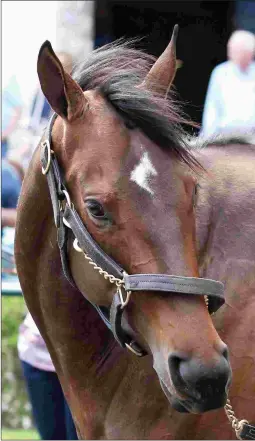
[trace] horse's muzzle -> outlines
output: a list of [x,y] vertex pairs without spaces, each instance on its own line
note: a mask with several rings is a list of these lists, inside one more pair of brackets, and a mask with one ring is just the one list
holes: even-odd
[[169,360],[169,367],[171,379],[174,386],[179,395],[183,397],[183,400],[171,398],[173,407],[179,411],[186,411],[194,413],[202,413],[211,410],[223,407],[226,403],[228,390],[231,380],[232,374],[226,347],[224,346],[222,353],[216,361],[209,363],[205,365],[201,359],[193,358],[186,358],[177,354],[170,355]]

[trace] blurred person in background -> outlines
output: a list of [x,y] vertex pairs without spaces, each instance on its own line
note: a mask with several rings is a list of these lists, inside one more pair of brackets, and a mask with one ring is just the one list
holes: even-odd
[[2,265],[1,270],[2,280],[7,279],[12,275],[16,274],[14,256],[14,236],[17,213],[17,209],[16,209],[24,175],[23,169],[17,161],[9,160],[6,158],[2,158],[2,162],[1,203],[1,237],[2,241],[1,252],[1,263]]
[[228,61],[220,64],[213,70],[210,79],[203,112],[201,136],[206,137],[222,134],[232,134],[237,135],[255,132],[255,64],[254,60],[255,50],[255,37],[253,33],[242,30],[236,30],[230,37],[227,46]]
[[[21,363],[25,381],[32,408],[33,417],[41,439],[48,440],[76,440],[77,436],[76,431],[68,405],[66,401],[59,381],[45,343],[38,330],[29,312],[20,327],[18,339],[18,352]],[[14,256],[14,228],[16,223],[17,209],[16,209],[24,175],[23,169],[19,163],[3,158],[2,161],[2,179],[1,194],[2,216],[2,250],[8,251],[8,256]],[[4,265],[2,265],[2,277],[6,279],[8,276],[8,271],[5,275]],[[13,261],[13,269],[15,269],[14,258]]]
[[18,352],[32,408],[34,422],[42,440],[78,440],[75,427],[69,407],[65,399],[60,383],[50,356],[45,343],[30,313],[28,313],[19,330],[18,345]]
[[13,248],[14,246],[14,228],[16,221],[16,209],[21,188],[23,176],[24,176],[23,169],[17,158],[10,159],[11,141],[12,137],[16,132],[18,128],[21,115],[23,111],[23,104],[20,91],[20,88],[15,75],[11,74],[6,76],[3,80],[2,105],[2,121],[1,144],[1,228],[2,250],[2,277],[4,278],[8,276],[3,270],[7,268],[3,263],[3,254],[8,255],[9,262],[11,262],[11,271],[14,266]]
[[10,137],[16,129],[18,125],[19,120],[21,116],[23,105],[19,87],[15,76],[12,75],[7,82],[3,88],[2,97],[2,123],[1,146],[1,157],[6,158],[9,147],[9,143]]
[[22,181],[23,177],[23,169],[18,164],[8,160],[7,158],[2,158],[2,168],[1,191],[1,215],[2,223],[1,228],[8,227],[15,227],[16,219],[16,209],[21,188]]
[[[18,352],[31,405],[34,421],[42,440],[78,440],[77,435],[69,407],[66,401],[47,347],[29,312],[19,329],[18,344]],[[7,249],[14,256],[14,229],[16,222],[18,200],[24,175],[22,152],[15,152],[15,160],[7,159],[8,149],[8,137],[16,130],[22,109],[22,105],[17,82],[12,79],[3,93],[3,129],[2,142],[4,146],[2,153],[2,178],[1,195],[2,217],[2,247]],[[46,126],[52,110],[39,89],[34,97],[29,127],[35,137],[33,145],[29,155],[29,160],[36,145],[37,137],[41,137],[43,130]],[[71,72],[71,58],[68,54],[59,53],[62,63],[67,64],[67,70]],[[8,278],[8,274],[4,274],[2,269],[3,276]],[[23,149],[26,153],[29,149]]]
[[[77,440],[77,434],[70,410],[65,398],[57,375],[49,353],[45,343],[30,313],[28,313],[25,318],[19,329],[18,344],[18,354],[20,359],[23,372],[28,393],[32,407],[33,419],[42,440]],[[27,156],[27,162],[29,162],[34,150],[37,146],[40,139],[52,113],[52,109],[39,87],[34,96],[28,125],[28,129],[32,135],[32,141]],[[59,52],[58,56],[67,71],[70,73],[72,69],[72,57],[68,54],[64,52]]]

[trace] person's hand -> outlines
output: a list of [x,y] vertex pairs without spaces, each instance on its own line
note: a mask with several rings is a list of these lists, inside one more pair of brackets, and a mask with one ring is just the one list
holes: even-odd
[[15,227],[16,222],[17,212],[16,208],[2,208],[2,214],[1,218],[2,224],[2,228],[5,227]]

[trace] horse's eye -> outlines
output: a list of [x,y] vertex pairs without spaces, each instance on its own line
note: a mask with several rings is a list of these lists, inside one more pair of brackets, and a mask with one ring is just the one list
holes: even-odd
[[98,201],[94,200],[87,200],[86,203],[87,209],[90,215],[91,215],[95,218],[100,219],[106,219],[107,217],[105,211],[103,207]]

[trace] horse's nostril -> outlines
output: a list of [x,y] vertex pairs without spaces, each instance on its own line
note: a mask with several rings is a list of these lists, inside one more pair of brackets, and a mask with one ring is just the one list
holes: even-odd
[[229,358],[229,354],[228,347],[224,344],[223,348],[222,349],[222,355],[228,362]]
[[191,396],[198,399],[200,398],[200,394],[198,392],[194,391],[191,392],[189,385],[184,379],[182,376],[181,371],[181,367],[183,364],[185,365],[189,363],[189,359],[187,356],[176,354],[171,354],[169,358],[169,364],[170,374],[174,385],[176,389],[179,393],[184,394],[187,396]]
[[216,362],[208,364],[204,364],[202,360],[194,358],[187,358],[174,354],[169,357],[169,365],[171,378],[175,387],[178,392],[197,399],[207,399],[218,394],[221,395],[225,394],[231,378],[231,370],[228,361],[228,351],[225,347],[219,360]]

